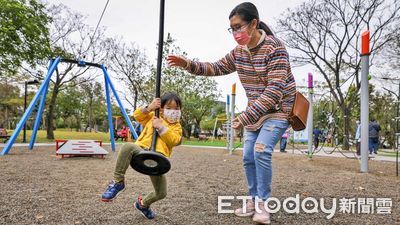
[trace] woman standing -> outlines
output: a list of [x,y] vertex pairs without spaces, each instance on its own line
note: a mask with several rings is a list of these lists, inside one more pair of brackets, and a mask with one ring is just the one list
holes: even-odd
[[236,216],[253,216],[253,221],[264,224],[270,224],[270,216],[264,207],[264,202],[271,195],[272,168],[271,155],[275,146],[288,127],[288,116],[293,106],[295,91],[295,81],[291,71],[288,54],[282,42],[275,37],[267,25],[260,20],[257,8],[252,3],[246,2],[240,4],[233,9],[229,16],[230,24],[229,30],[238,44],[233,50],[220,60],[213,63],[193,61],[180,56],[169,55],[168,59],[169,65],[183,68],[189,72],[196,75],[211,76],[226,75],[236,71],[245,90],[248,101],[248,106],[245,111],[233,120],[235,130],[245,126],[245,139],[243,156],[244,168],[249,192],[253,200],[247,202],[246,207],[235,210]]

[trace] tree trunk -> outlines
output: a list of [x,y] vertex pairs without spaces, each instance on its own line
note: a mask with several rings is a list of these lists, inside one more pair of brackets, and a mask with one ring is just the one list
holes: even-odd
[[41,120],[42,122],[40,126],[39,125],[39,129],[44,130],[46,127],[47,122],[46,121],[46,117],[44,113],[43,112]]
[[4,128],[9,129],[10,129],[10,126],[8,112],[8,106],[5,106],[5,121]]
[[138,91],[135,87],[134,95],[135,93],[134,100],[134,109],[135,111],[137,107],[138,95]]
[[189,141],[190,140],[192,128],[191,124],[187,124],[186,129],[185,129],[187,133],[187,137]]
[[55,106],[57,97],[59,90],[59,84],[57,81],[54,85],[54,86],[50,102],[46,120],[47,128],[47,139],[54,139],[54,118]]
[[78,115],[76,116],[77,124],[76,131],[79,132],[81,127],[81,119],[80,115]]
[[350,119],[350,110],[345,106],[343,110],[344,116],[344,125],[343,146],[343,150],[349,150],[350,148],[349,143]]
[[[88,117],[89,116],[88,120],[89,132],[92,132],[93,126],[93,111],[92,106],[93,108],[92,104],[93,106],[93,97],[91,96],[89,100],[89,113]],[[86,130],[85,131],[86,133]]]

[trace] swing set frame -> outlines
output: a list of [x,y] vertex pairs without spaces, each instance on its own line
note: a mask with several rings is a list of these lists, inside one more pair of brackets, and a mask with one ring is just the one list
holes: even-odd
[[30,103],[27,109],[18,123],[13,133],[3,149],[0,154],[1,157],[9,153],[16,139],[23,128],[26,122],[39,102],[39,104],[36,117],[32,134],[30,140],[29,146],[29,150],[33,149],[40,124],[44,108],[50,82],[53,74],[60,62],[61,63],[69,63],[78,65],[78,67],[86,67],[86,66],[99,68],[103,71],[105,86],[105,90],[107,106],[107,112],[111,145],[112,151],[115,151],[114,128],[113,129],[112,111],[110,95],[110,88],[117,102],[123,116],[129,128],[135,139],[139,138],[130,119],[118,95],[105,66],[102,64],[100,64],[78,60],[65,59],[60,57],[56,57],[58,58],[51,59],[48,71],[38,91]]

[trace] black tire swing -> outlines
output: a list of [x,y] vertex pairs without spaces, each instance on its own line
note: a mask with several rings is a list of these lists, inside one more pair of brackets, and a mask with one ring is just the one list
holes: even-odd
[[[157,139],[158,135],[156,130],[154,129],[152,140],[152,144],[149,151],[143,151],[133,157],[130,163],[131,167],[138,172],[143,174],[156,176],[157,175],[161,175],[166,173],[171,169],[171,165],[167,157],[166,157],[160,153],[156,152],[156,147]],[[160,98],[161,74],[162,59],[163,47],[164,25],[164,18],[165,0],[160,0],[160,7],[159,30],[158,52],[157,65],[156,88],[156,98]],[[160,109],[155,110],[155,115],[158,119],[160,116]]]

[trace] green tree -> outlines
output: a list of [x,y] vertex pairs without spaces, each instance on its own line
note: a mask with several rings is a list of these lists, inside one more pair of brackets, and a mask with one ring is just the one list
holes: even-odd
[[[209,115],[220,94],[217,88],[217,84],[215,80],[206,77],[194,76],[183,70],[176,68],[167,67],[164,60],[163,81],[163,86],[162,88],[163,92],[172,91],[176,92],[181,97],[183,102],[182,115],[182,124],[184,128],[184,133],[186,137],[190,138],[191,130],[193,124],[199,128],[203,118]],[[174,44],[174,41],[169,34],[165,43],[164,57],[171,54],[186,55],[186,53],[181,51],[179,47]]]
[[[216,81],[213,79],[198,76],[194,76],[183,70],[167,66],[165,60],[163,60],[163,64],[161,88],[161,92],[163,93],[171,91],[177,93],[182,100],[183,104],[181,121],[184,132],[184,136],[190,138],[191,131],[193,125],[200,127],[200,123],[204,117],[209,115],[218,98],[220,93],[218,92]],[[139,97],[142,102],[150,102],[153,97],[154,99],[156,70],[154,67],[151,71],[151,76],[146,79],[143,83],[146,90],[148,91],[143,95]],[[163,59],[170,54],[187,55],[179,47],[174,44],[172,37],[168,34],[167,38],[164,44]]]
[[106,119],[106,109],[105,96],[104,98],[105,93],[102,87],[102,84],[98,82],[82,82],[81,87],[81,93],[83,93],[83,100],[84,110],[86,125],[84,131],[86,132],[89,128],[89,133],[94,129],[100,124],[102,124],[102,121]]
[[77,85],[69,85],[63,90],[59,94],[56,103],[56,115],[59,115],[60,118],[62,118],[65,124],[64,125],[68,128],[76,128],[76,130],[79,130],[81,125],[81,119],[84,109],[83,96]]
[[384,140],[387,140],[390,145],[394,146],[395,139],[394,139],[396,131],[396,119],[395,121],[396,113],[396,102],[394,97],[390,93],[384,92],[376,91],[370,94],[370,117],[375,118],[380,125],[382,129],[380,133],[380,137]]
[[22,111],[20,106],[23,106],[23,100],[20,96],[20,91],[18,87],[13,85],[6,82],[1,82],[0,85],[0,113],[1,111],[0,118],[0,125],[4,125],[3,126],[8,129],[11,129],[11,122],[15,122],[13,120],[14,117],[19,117],[19,115]]
[[45,5],[35,0],[25,1],[27,0],[0,0],[0,77],[16,72],[23,62],[27,63],[33,67],[37,64],[37,60],[43,59],[48,57],[50,50],[48,23],[50,22],[50,18],[46,13]]

